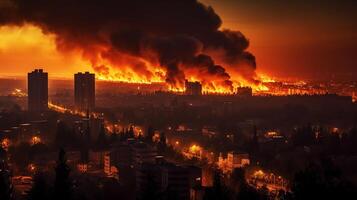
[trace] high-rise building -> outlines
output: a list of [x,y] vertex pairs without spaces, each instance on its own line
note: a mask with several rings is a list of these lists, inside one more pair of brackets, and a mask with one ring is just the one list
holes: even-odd
[[83,73],[78,73],[74,75],[74,81],[75,81],[74,85],[75,97],[75,105],[76,109],[83,111],[90,110],[94,109],[95,105],[95,75],[91,73],[87,72]]
[[48,73],[44,72],[43,69],[35,69],[35,70],[29,73],[28,74],[28,110],[31,111],[44,111],[48,109]]
[[198,81],[194,82],[189,82],[187,79],[185,82],[185,94],[188,95],[193,95],[195,96],[202,95],[202,84],[199,82]]

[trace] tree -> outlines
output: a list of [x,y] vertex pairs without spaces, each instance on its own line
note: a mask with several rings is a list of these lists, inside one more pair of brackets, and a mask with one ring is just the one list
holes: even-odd
[[40,172],[38,172],[34,175],[34,179],[33,185],[31,189],[28,194],[28,200],[45,200],[49,199],[49,188],[46,181],[44,174]]
[[130,126],[130,128],[128,132],[127,131],[128,138],[134,138],[134,127],[132,126]]
[[207,189],[203,197],[204,200],[228,200],[229,198],[229,191],[227,187],[221,182],[221,176],[219,172],[220,171],[216,171],[214,175],[213,186],[212,188]]
[[162,132],[160,135],[159,142],[157,144],[157,148],[159,152],[166,152],[167,148],[166,140],[166,136],[165,132]]
[[7,158],[7,153],[5,149],[0,145],[0,161],[4,160],[5,162]]
[[67,166],[67,161],[64,149],[60,149],[59,155],[56,168],[55,170],[56,172],[55,184],[54,189],[55,195],[55,199],[60,200],[69,200],[71,195],[71,189],[72,185],[70,179],[69,180],[70,169],[68,165]]
[[230,186],[234,193],[235,198],[238,200],[256,200],[267,199],[267,196],[262,192],[257,191],[256,189],[250,186],[247,182],[245,178],[245,173],[244,169],[240,168],[236,168],[232,173],[230,180]]
[[235,168],[232,173],[229,180],[229,185],[234,192],[239,192],[243,185],[247,184],[245,177],[245,173],[244,169],[240,168]]
[[237,200],[262,200],[269,199],[264,194],[260,194],[256,189],[252,187],[247,184],[242,184],[240,190],[237,194],[236,192],[236,196],[235,196]]
[[13,198],[13,186],[11,180],[11,175],[7,165],[7,158],[5,153],[4,155],[4,151],[6,151],[1,147],[0,146],[1,157],[2,157],[0,160],[0,199],[3,200],[12,200]]
[[153,140],[152,139],[154,135],[154,130],[152,126],[149,126],[147,132],[147,133],[145,138],[147,142],[152,143]]
[[292,185],[292,189],[293,195],[296,200],[309,199],[349,199],[357,196],[357,188],[351,183],[343,179],[340,170],[329,160],[323,160],[318,163],[310,163],[308,167],[300,172],[296,173]]

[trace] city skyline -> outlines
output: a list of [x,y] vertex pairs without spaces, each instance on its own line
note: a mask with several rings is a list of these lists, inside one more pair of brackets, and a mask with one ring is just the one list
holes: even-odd
[[357,198],[357,59],[357,1],[351,0],[104,0],[0,0],[0,200],[281,200],[336,200]]

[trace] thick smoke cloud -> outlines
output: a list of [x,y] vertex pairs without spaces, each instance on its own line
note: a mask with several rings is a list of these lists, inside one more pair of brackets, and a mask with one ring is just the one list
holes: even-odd
[[[249,41],[240,32],[228,30],[220,30],[221,20],[211,7],[207,7],[196,0],[60,0],[5,0],[0,6],[0,24],[9,24],[20,25],[28,23],[40,26],[45,33],[55,33],[58,49],[66,51],[75,49],[82,51],[84,56],[92,62],[94,69],[108,75],[111,68],[100,62],[103,58],[108,61],[112,67],[121,68],[128,65],[131,71],[148,79],[156,73],[151,66],[158,66],[165,70],[164,79],[172,85],[180,85],[189,74],[197,74],[202,82],[210,84],[213,80],[215,84],[232,87],[232,78],[227,71],[228,68],[239,73],[241,64],[245,66],[244,71],[248,67],[251,72],[249,76],[254,76],[255,65],[255,59],[253,55],[245,50],[249,47]],[[254,77],[244,77],[249,80]]]

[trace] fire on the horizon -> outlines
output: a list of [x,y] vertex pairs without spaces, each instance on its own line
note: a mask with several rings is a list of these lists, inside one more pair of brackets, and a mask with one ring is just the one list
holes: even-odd
[[[182,63],[178,65],[183,69],[181,76],[175,75],[175,78],[179,78],[179,81],[168,81],[170,70],[161,64],[153,62],[137,56],[133,56],[129,59],[123,59],[119,62],[113,62],[105,56],[102,49],[98,51],[94,62],[91,55],[86,54],[83,50],[73,49],[62,50],[58,45],[58,37],[53,34],[45,34],[40,27],[29,24],[19,26],[3,26],[0,30],[0,35],[2,39],[0,42],[0,47],[6,52],[21,51],[30,51],[36,54],[41,54],[52,55],[49,60],[44,60],[38,63],[45,63],[46,67],[57,69],[62,67],[56,65],[52,66],[54,61],[59,60],[67,60],[69,65],[87,65],[87,69],[95,72],[97,79],[101,80],[118,82],[147,84],[154,83],[166,83],[168,90],[176,92],[184,92],[184,84],[181,79],[186,79],[189,81],[201,81],[203,93],[229,94],[234,92],[237,87],[247,86],[252,87],[254,92],[260,92],[269,90],[269,88],[262,83],[272,81],[273,79],[265,75],[256,72],[248,67],[250,76],[246,76],[239,72],[232,69],[228,63],[225,68],[214,64],[212,59],[201,54],[195,55],[196,63]],[[144,71],[131,60],[138,59],[146,68]],[[41,49],[37,49],[36,43],[42,44]],[[19,91],[14,91],[14,95],[18,95]],[[25,62],[20,65],[30,65]],[[25,59],[31,61],[31,59]]]
[[[103,3],[99,10],[86,1],[71,2],[71,9],[61,6],[63,2],[33,2],[29,4],[25,1],[11,1],[9,5],[5,4],[0,9],[0,27],[17,27],[20,32],[25,27],[36,27],[32,30],[41,30],[42,34],[48,39],[45,45],[53,47],[62,54],[73,54],[88,63],[99,79],[135,83],[142,83],[165,82],[171,91],[183,91],[185,80],[198,81],[202,84],[202,91],[206,93],[233,93],[236,87],[249,86],[255,91],[268,90],[263,85],[256,71],[256,62],[255,57],[249,50],[249,39],[238,30],[222,29],[222,20],[212,8],[197,1],[187,2],[176,1],[169,5],[165,1],[143,2],[144,6],[138,8],[135,2],[127,1],[120,3],[115,1]],[[124,7],[135,8],[137,12],[128,12]],[[82,16],[88,16],[86,20],[94,23],[83,23]],[[147,13],[156,13],[151,17],[147,19]],[[190,17],[182,16],[182,13],[188,13]],[[129,24],[125,21],[132,18]],[[26,37],[23,31],[22,37]],[[164,5],[165,9],[161,9]]]

